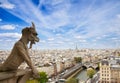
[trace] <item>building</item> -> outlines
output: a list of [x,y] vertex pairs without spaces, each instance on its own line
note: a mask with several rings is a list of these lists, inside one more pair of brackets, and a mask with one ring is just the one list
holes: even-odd
[[105,59],[101,61],[100,66],[100,80],[99,78],[100,83],[120,83],[120,57],[110,57],[109,59]]

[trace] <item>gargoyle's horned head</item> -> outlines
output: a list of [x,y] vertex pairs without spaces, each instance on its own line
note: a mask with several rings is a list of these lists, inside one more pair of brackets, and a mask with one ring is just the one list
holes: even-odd
[[26,28],[22,30],[22,35],[25,35],[27,38],[29,42],[30,40],[30,48],[32,48],[32,44],[35,44],[35,42],[39,42],[39,38],[37,37],[38,33],[36,31],[34,23],[32,21],[32,26],[30,27],[26,27]]
[[32,21],[32,26],[30,28],[31,33],[30,36],[29,40],[32,41],[39,42],[39,38],[37,37],[38,33],[36,31],[34,23]]

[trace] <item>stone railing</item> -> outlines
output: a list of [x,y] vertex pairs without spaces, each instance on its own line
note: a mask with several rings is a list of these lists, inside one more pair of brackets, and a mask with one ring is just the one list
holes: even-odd
[[15,71],[5,72],[0,72],[0,83],[18,83],[18,79],[22,76],[25,75],[26,71],[27,70],[19,70]]

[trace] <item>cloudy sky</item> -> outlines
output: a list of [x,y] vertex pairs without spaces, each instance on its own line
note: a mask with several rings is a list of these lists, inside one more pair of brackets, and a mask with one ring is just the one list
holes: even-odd
[[38,49],[60,49],[73,48],[77,45],[78,48],[116,48],[120,47],[120,0],[0,0],[0,48],[1,50],[6,49],[11,49],[16,41],[21,37],[21,31],[24,27],[29,26],[31,26],[31,20],[35,23],[38,34],[39,34],[40,42],[36,44],[33,48]]

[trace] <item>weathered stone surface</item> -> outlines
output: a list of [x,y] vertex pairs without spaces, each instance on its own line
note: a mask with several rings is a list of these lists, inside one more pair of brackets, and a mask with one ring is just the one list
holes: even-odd
[[13,78],[6,79],[4,80],[0,80],[0,83],[19,83],[17,81],[17,77],[13,77]]
[[21,70],[19,69],[15,71],[4,72],[0,72],[0,80],[8,79],[9,78],[18,77],[26,74],[27,71],[30,71],[28,70]]
[[7,78],[15,77],[15,73],[5,72],[0,72],[0,80],[9,79]]

